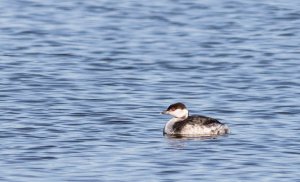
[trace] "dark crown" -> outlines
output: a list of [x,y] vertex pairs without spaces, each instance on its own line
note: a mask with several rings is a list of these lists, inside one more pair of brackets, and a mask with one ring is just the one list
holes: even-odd
[[183,109],[187,108],[186,107],[183,103],[178,102],[178,103],[173,104],[169,106],[167,110],[169,111],[170,110]]

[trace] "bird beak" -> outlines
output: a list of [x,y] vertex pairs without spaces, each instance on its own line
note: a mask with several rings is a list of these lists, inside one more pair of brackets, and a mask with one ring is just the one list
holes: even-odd
[[166,110],[162,112],[160,113],[162,114],[166,114],[170,113]]

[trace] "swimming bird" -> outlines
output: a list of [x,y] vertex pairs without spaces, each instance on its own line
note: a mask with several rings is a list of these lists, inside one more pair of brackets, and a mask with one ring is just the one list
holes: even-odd
[[223,135],[229,133],[229,129],[228,126],[220,122],[216,119],[210,117],[199,115],[195,115],[189,116],[189,112],[186,106],[182,103],[178,102],[178,103],[173,104],[168,107],[167,110],[163,111],[162,114],[168,114],[174,117],[167,122],[164,128],[163,133],[169,135],[179,135],[208,136]]

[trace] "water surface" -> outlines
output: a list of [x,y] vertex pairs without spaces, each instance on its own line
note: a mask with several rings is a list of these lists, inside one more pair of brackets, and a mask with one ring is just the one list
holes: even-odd
[[[295,0],[287,2],[282,0],[268,1],[184,1],[179,0],[157,1],[49,1],[24,0],[16,1],[0,1],[0,114],[1,125],[0,130],[0,180],[9,182],[46,181],[222,181],[299,181],[300,151],[299,120],[300,106],[300,68],[299,64],[300,48],[300,2]],[[215,138],[170,138],[162,136],[162,128],[169,117],[158,114],[170,104],[179,101],[185,103],[193,114],[202,114],[217,118],[231,127],[231,135]]]

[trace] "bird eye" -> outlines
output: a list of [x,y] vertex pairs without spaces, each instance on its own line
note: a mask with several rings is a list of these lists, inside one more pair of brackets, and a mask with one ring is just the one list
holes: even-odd
[[175,111],[176,109],[175,108],[171,108],[171,111]]

